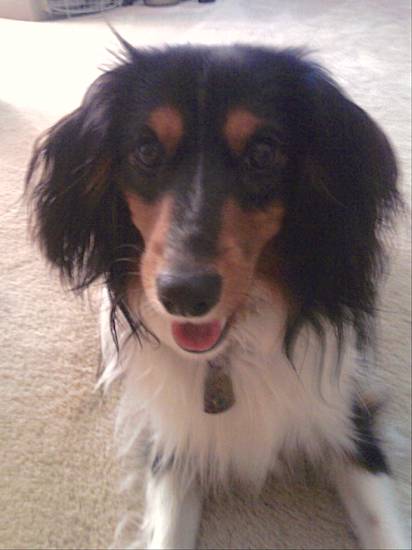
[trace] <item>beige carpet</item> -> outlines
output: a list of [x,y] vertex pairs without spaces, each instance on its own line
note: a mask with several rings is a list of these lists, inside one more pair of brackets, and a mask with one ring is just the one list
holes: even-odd
[[[116,394],[104,401],[93,393],[99,350],[94,312],[86,300],[80,302],[62,290],[56,276],[50,272],[25,237],[26,214],[19,201],[23,187],[23,176],[34,136],[78,103],[87,84],[98,74],[97,67],[111,61],[107,49],[115,48],[115,41],[101,17],[90,16],[68,20],[31,23],[0,19],[0,302],[1,374],[0,446],[1,450],[0,499],[0,548],[107,548],[124,501],[117,492],[118,472],[111,443]],[[115,10],[106,15],[126,38],[138,45],[166,42],[256,42],[280,45],[309,45],[361,105],[371,112],[387,131],[397,150],[403,174],[402,185],[408,204],[410,199],[410,17],[408,0],[377,1],[293,0],[217,0],[214,4],[203,5],[194,0],[169,8],[148,8],[140,4]],[[202,521],[200,548],[357,548],[338,500],[320,479],[282,483],[270,480],[260,498],[253,501],[238,489],[229,496],[207,503]],[[385,289],[382,308],[380,369],[372,377],[386,385],[392,395],[385,418],[396,430],[398,444],[390,443],[401,511],[406,524],[410,515],[410,223],[406,214],[393,245],[394,265]]]

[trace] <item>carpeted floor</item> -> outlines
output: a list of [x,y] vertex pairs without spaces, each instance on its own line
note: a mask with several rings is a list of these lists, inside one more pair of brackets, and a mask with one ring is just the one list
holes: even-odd
[[[124,504],[122,496],[117,492],[118,473],[111,441],[116,394],[103,401],[93,393],[99,350],[93,301],[81,300],[62,290],[55,274],[51,274],[26,237],[26,213],[20,202],[24,174],[33,139],[51,123],[77,105],[87,85],[98,75],[98,67],[113,62],[108,49],[117,49],[115,40],[100,15],[64,20],[31,23],[0,19],[0,288],[1,380],[0,439],[1,443],[0,548],[103,548],[109,546],[114,528]],[[137,45],[182,42],[255,42],[279,45],[305,45],[314,50],[314,56],[329,66],[337,79],[385,128],[395,146],[402,170],[402,188],[409,205],[410,195],[410,10],[408,0],[378,1],[360,0],[221,0],[205,5],[189,0],[171,8],[150,8],[140,5],[114,10],[106,16],[127,39]],[[200,548],[357,548],[338,500],[322,481],[311,476],[285,482],[270,480],[260,498],[253,500],[236,487],[231,495],[207,502],[201,528]],[[390,396],[385,421],[393,427],[395,443],[389,442],[402,514],[407,524],[410,513],[410,221],[407,213],[392,244],[393,267],[385,287],[382,307],[380,368],[371,377],[388,388]]]

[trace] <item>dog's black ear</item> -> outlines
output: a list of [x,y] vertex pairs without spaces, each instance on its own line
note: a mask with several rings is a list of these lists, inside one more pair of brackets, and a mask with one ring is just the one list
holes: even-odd
[[127,208],[113,178],[117,144],[115,139],[116,107],[121,101],[121,79],[118,73],[125,69],[120,67],[101,76],[91,86],[79,108],[53,126],[37,144],[27,174],[27,190],[32,204],[36,235],[46,256],[76,288],[83,288],[101,275],[116,269],[116,258],[126,253],[118,248],[136,241],[136,233],[131,224]]
[[382,230],[388,226],[400,202],[397,186],[397,168],[393,151],[384,134],[374,121],[360,108],[347,98],[331,80],[319,68],[314,68],[306,82],[307,90],[300,118],[301,156],[301,170],[296,179],[296,185],[290,197],[289,212],[281,245],[287,271],[286,275],[300,301],[302,314],[313,321],[320,315],[327,316],[339,331],[348,320],[355,327],[362,342],[367,338],[368,321],[374,314],[377,281],[381,272],[383,257],[381,242]]

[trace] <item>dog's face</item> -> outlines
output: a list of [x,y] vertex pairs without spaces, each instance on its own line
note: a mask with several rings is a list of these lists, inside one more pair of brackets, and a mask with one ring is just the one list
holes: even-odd
[[[144,241],[144,253],[135,263],[141,277],[136,282],[155,311],[167,317],[175,343],[184,350],[201,353],[217,348],[239,314],[256,279],[264,277],[264,264],[269,260],[275,265],[276,258],[269,254],[263,263],[263,250],[280,232],[285,211],[284,190],[291,185],[290,145],[279,115],[267,105],[256,106],[260,83],[250,83],[252,75],[250,65],[234,74],[229,70],[231,58],[205,68],[197,58],[176,57],[171,64],[174,70],[150,73],[150,79],[157,81],[159,92],[143,112],[138,108],[139,117],[130,109],[122,125],[124,140],[119,143],[121,161],[117,178],[130,211],[132,221]],[[142,91],[138,84],[132,92],[131,107],[142,103]],[[281,105],[281,91],[276,91],[270,101]],[[233,62],[242,65],[242,54],[232,52]],[[276,280],[272,275],[271,284],[276,285]]]
[[366,279],[373,277],[378,247],[376,230],[397,199],[395,162],[384,136],[367,115],[342,95],[320,68],[303,60],[299,53],[250,48],[174,48],[163,51],[141,52],[128,47],[128,58],[120,66],[103,75],[90,89],[81,107],[52,129],[34,157],[29,180],[42,159],[46,163],[35,192],[40,232],[48,257],[82,286],[104,273],[115,305],[146,318],[141,303],[162,321],[163,333],[155,335],[187,353],[208,353],[219,350],[232,326],[241,315],[248,296],[256,285],[263,283],[273,292],[287,294],[290,311],[310,317],[320,313],[339,323],[350,309],[360,314],[369,307],[374,293]]

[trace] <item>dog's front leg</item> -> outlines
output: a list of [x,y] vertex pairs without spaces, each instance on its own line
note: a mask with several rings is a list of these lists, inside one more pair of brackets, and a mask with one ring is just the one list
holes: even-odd
[[407,542],[399,519],[397,515],[391,477],[386,472],[372,472],[355,464],[351,464],[341,468],[340,467],[336,477],[337,487],[345,507],[350,517],[355,532],[363,549],[386,550],[409,549],[412,547]]
[[148,542],[146,546],[150,549],[191,549],[195,547],[202,505],[200,492],[196,482],[189,482],[176,472],[172,466],[161,471],[151,472],[149,478],[146,491],[146,506],[144,526],[145,535]]

